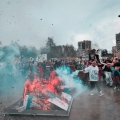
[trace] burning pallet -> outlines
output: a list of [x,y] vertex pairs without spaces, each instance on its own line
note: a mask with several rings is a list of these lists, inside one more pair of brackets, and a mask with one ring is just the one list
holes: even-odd
[[[46,103],[45,101],[44,103],[42,100],[40,104],[38,104],[34,102],[35,98],[33,98],[32,102],[28,101],[30,100],[30,96],[26,96],[26,99],[22,105],[21,103],[22,99],[19,100],[13,104],[8,107],[7,106],[4,110],[4,114],[6,115],[10,114],[8,115],[36,115],[51,116],[69,116],[70,110],[72,105],[73,99],[69,94],[62,92],[61,96],[60,97],[60,98],[57,97],[49,98]],[[28,107],[29,105],[29,109]]]
[[55,75],[55,71],[54,71],[52,72],[51,72],[49,80],[46,80],[42,78],[39,78],[33,77],[32,81],[28,80],[25,82],[24,87],[23,98],[19,100],[13,104],[8,107],[4,109],[4,113],[7,114],[28,115],[41,115],[58,116],[69,116],[70,111],[72,104],[73,99],[72,96],[73,91],[74,93],[74,88],[72,87],[70,88],[69,86],[65,85],[64,81],[60,79],[60,78]]

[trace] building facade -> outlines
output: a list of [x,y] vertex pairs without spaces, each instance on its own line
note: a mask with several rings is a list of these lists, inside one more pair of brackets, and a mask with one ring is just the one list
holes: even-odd
[[118,34],[116,34],[116,52],[119,53],[120,53],[120,33]]
[[112,54],[115,54],[116,52],[116,46],[113,46],[112,49]]
[[87,54],[87,52],[85,51],[91,50],[91,41],[89,40],[84,40],[79,42],[78,41],[78,46],[77,55],[78,57],[82,56],[86,56]]
[[113,46],[112,48],[112,52],[114,55],[114,57],[116,57],[120,58],[120,33],[119,33],[117,34],[116,35],[116,46]]
[[91,41],[87,40],[82,41],[78,42],[78,48],[81,49],[86,50],[87,49],[91,50]]

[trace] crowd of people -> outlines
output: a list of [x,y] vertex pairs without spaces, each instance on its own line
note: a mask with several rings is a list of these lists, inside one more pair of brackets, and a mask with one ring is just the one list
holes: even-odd
[[[99,57],[96,58],[87,60],[83,59],[77,59],[70,61],[68,61],[60,59],[56,60],[57,61],[52,60],[41,62],[37,62],[33,60],[30,61],[27,67],[24,66],[22,71],[26,71],[22,73],[25,74],[27,71],[27,76],[26,74],[27,80],[31,74],[34,73],[35,73],[38,78],[41,79],[49,80],[51,73],[56,70],[56,69],[60,67],[65,66],[70,68],[70,73],[77,71],[75,70],[79,71],[77,77],[79,77],[83,84],[87,84],[91,83],[90,85],[91,91],[91,95],[93,95],[92,91],[95,85],[97,86],[98,90],[101,94],[99,95],[103,95],[103,94],[99,86],[99,82],[103,81],[104,83],[105,81],[106,86],[110,86],[110,87],[114,86],[114,89],[120,89],[119,87],[120,81],[120,76],[119,72],[120,64],[119,59],[116,57],[108,59],[105,59],[99,60]],[[92,67],[90,66],[97,67],[97,68],[98,69],[94,70],[94,74],[96,74],[96,80],[91,80],[91,71],[90,71],[86,69]],[[98,83],[97,84],[90,81],[98,81]]]
[[[17,69],[22,75],[27,76],[27,75],[29,71],[37,73],[37,74],[39,77],[40,78],[48,79],[49,76],[51,71],[55,70],[60,67],[63,66],[70,67],[71,73],[77,70],[79,70],[78,76],[83,82],[84,83],[88,83],[89,80],[88,75],[90,73],[84,73],[82,70],[87,67],[91,65],[92,63],[92,61],[96,61],[96,65],[97,65],[99,69],[98,73],[99,81],[104,80],[106,84],[106,85],[111,86],[115,85],[114,89],[119,89],[119,85],[120,81],[119,82],[120,77],[119,72],[120,65],[119,61],[120,61],[117,57],[107,59],[103,59],[99,60],[99,57],[94,58],[94,59],[89,58],[89,60],[83,59],[82,58],[73,60],[69,61],[71,60],[59,59],[54,61],[54,60],[45,61],[41,62],[36,61],[32,58],[31,58],[28,60],[26,60],[23,58],[15,60],[15,65]],[[7,68],[5,72],[11,74],[14,68],[10,62],[8,62],[6,68]]]

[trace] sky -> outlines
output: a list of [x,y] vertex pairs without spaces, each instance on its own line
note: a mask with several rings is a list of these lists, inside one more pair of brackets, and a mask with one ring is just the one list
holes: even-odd
[[120,33],[120,17],[117,16],[120,15],[120,0],[0,0],[0,41],[1,41],[3,45],[8,45],[13,41],[17,41],[20,45],[33,46],[38,47],[36,48],[44,47],[48,38],[48,37],[52,37],[56,45],[61,45],[72,44],[77,50],[78,46],[78,42],[80,41],[87,40],[91,40],[93,44],[94,43],[98,44],[100,49],[104,49],[111,50],[113,45],[114,47],[116,44],[115,40],[116,38],[116,34]]

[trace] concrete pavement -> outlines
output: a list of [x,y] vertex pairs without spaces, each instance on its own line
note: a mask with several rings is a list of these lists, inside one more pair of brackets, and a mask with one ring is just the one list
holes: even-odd
[[[89,89],[88,89],[84,92],[75,98],[73,102],[71,110],[70,115],[69,117],[53,117],[45,116],[47,117],[39,116],[5,116],[4,118],[3,114],[1,111],[0,120],[120,120],[120,91],[112,89],[114,88],[112,87],[113,88],[106,86],[103,82],[101,85],[101,88],[105,94],[104,95],[100,97],[96,88],[94,90],[94,95],[92,96],[91,97]],[[4,96],[1,102],[3,103],[1,104],[0,105],[0,110],[3,111],[3,109],[5,105],[9,105],[13,102],[11,98],[10,97],[7,101],[3,99],[6,99],[5,96]]]

